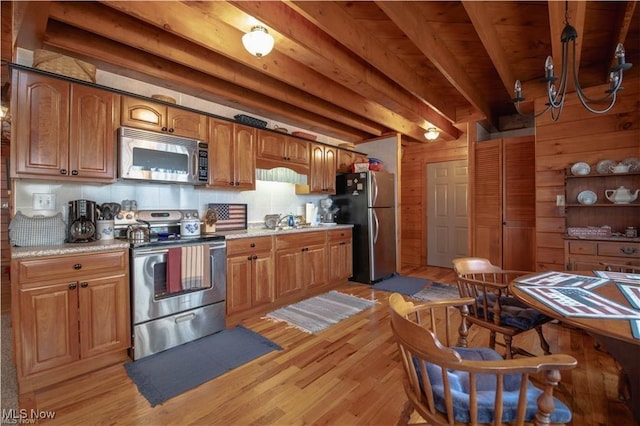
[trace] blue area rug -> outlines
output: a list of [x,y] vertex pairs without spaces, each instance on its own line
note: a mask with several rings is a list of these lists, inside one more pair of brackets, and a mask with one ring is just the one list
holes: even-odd
[[421,278],[397,275],[391,278],[378,282],[371,287],[375,290],[391,292],[395,292],[423,301],[429,301],[453,298],[459,298],[457,286],[438,283],[430,280]]
[[308,333],[316,333],[364,310],[375,305],[375,301],[365,299],[336,291],[330,291],[330,292],[304,300],[300,302],[278,309],[267,314],[265,318],[274,321],[282,321],[287,323],[292,327]]
[[150,403],[152,407],[225,373],[263,355],[275,350],[283,350],[280,346],[259,334],[240,325],[232,329],[225,330],[136,361],[125,364],[125,369],[140,391]]
[[399,275],[397,275],[376,283],[371,287],[375,290],[379,290],[391,292],[396,292],[401,294],[410,296],[422,290],[425,286],[431,282],[431,281],[421,278]]

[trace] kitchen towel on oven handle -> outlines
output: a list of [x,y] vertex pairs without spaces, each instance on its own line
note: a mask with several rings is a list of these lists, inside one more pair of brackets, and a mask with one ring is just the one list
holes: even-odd
[[187,290],[192,290],[210,287],[210,268],[209,245],[190,245],[181,247],[169,248],[167,256],[167,291],[169,294]]

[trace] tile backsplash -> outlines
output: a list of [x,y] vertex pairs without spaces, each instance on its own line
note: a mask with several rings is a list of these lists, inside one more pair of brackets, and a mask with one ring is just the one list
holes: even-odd
[[[68,202],[77,199],[88,199],[100,204],[107,202],[115,202],[120,203],[124,200],[137,200],[138,209],[197,209],[202,216],[208,203],[242,203],[247,205],[249,224],[262,223],[266,214],[304,214],[304,204],[308,202],[318,203],[325,196],[319,195],[296,195],[295,184],[257,180],[255,191],[223,191],[197,188],[190,185],[147,183],[135,183],[122,181],[109,185],[103,185],[83,183],[72,184],[66,183],[54,183],[26,179],[15,181],[15,210],[29,216],[36,215],[52,215],[61,211],[66,221]],[[33,194],[49,194],[55,194],[55,205],[53,210],[33,210]]]

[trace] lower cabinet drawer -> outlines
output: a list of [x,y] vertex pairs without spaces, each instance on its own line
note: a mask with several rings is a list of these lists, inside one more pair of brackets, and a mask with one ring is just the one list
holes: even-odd
[[616,242],[598,242],[598,256],[610,256],[627,258],[631,258],[640,260],[640,243]]
[[569,253],[573,254],[577,254],[596,255],[597,251],[597,247],[596,242],[592,241],[569,241]]
[[128,251],[119,251],[117,252],[104,252],[89,254],[29,259],[25,260],[20,260],[18,268],[19,279],[21,284],[51,280],[61,277],[69,277],[69,279],[80,279],[85,276],[98,277],[119,274],[126,270],[128,259]]

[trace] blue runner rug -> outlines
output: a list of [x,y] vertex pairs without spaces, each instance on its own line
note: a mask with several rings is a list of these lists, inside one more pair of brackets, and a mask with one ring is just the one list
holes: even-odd
[[140,391],[150,403],[152,407],[225,373],[263,355],[275,350],[283,350],[280,346],[265,337],[238,324],[237,327],[204,337],[133,362],[125,363],[125,369]]

